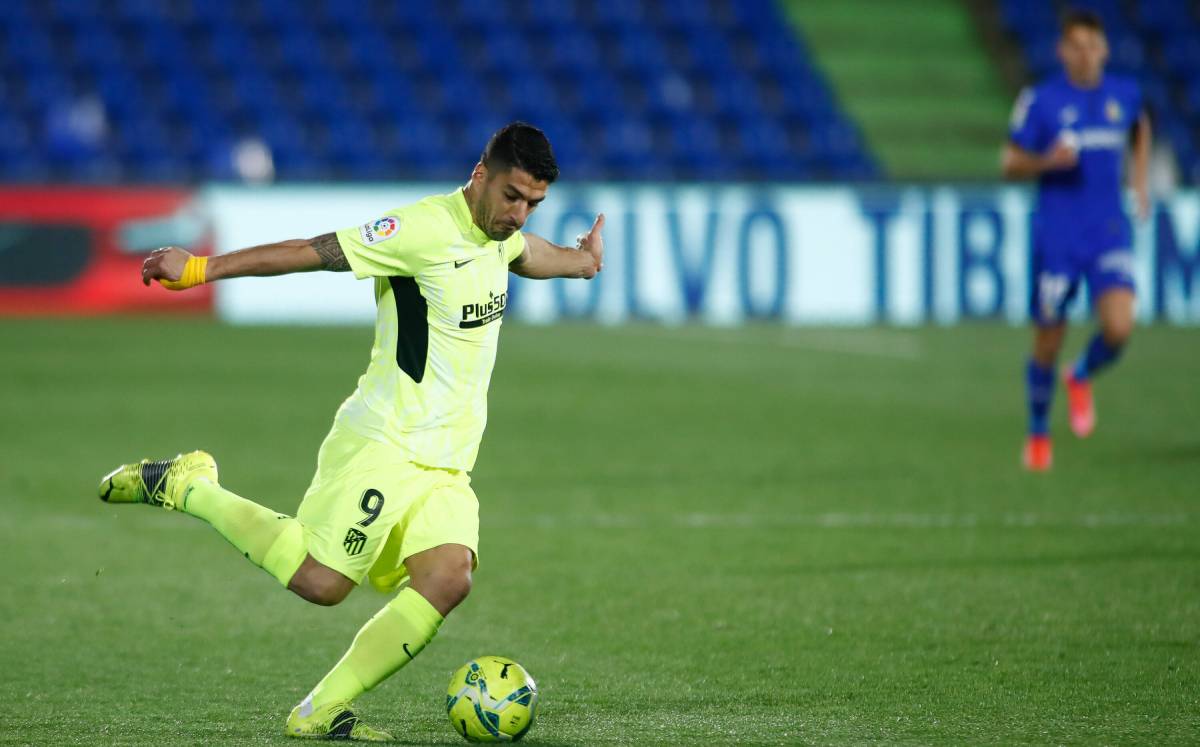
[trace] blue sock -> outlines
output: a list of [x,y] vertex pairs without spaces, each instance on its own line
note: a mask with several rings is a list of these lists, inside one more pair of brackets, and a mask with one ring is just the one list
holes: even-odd
[[1026,365],[1026,387],[1029,411],[1029,434],[1034,435],[1046,435],[1049,431],[1049,414],[1055,387],[1055,376],[1053,367],[1043,367],[1031,358]]
[[1073,369],[1073,375],[1075,379],[1083,381],[1114,362],[1118,359],[1124,346],[1110,346],[1104,339],[1102,333],[1096,333],[1090,341],[1085,351],[1076,363]]

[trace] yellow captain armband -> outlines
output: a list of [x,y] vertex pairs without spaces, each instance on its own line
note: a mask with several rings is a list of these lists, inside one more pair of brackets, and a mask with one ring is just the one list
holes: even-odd
[[169,290],[180,291],[205,283],[206,266],[209,258],[205,256],[194,256],[189,258],[178,281],[159,279],[160,285]]

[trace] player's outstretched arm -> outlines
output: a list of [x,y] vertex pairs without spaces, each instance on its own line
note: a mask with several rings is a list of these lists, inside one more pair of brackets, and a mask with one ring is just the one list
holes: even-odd
[[351,269],[334,233],[326,233],[310,239],[295,239],[257,246],[211,257],[197,257],[178,247],[163,247],[152,252],[142,265],[142,278],[145,286],[156,280],[169,289],[181,290],[223,278],[254,276],[270,276],[318,270],[345,271]]
[[601,271],[603,258],[603,240],[601,232],[604,224],[604,214],[599,214],[589,232],[578,237],[575,249],[559,246],[533,234],[525,234],[526,246],[522,254],[510,263],[509,267],[512,272],[524,277],[542,279],[561,277],[590,279]]
[[1068,143],[1060,140],[1055,142],[1050,151],[1045,154],[1032,153],[1010,142],[1006,144],[1002,156],[1002,173],[1005,179],[1024,179],[1035,178],[1048,171],[1067,170],[1075,167],[1078,162],[1078,151]]

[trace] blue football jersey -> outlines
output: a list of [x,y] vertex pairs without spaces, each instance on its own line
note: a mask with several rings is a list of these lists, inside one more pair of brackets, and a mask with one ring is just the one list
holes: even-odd
[[1129,223],[1123,208],[1121,176],[1125,155],[1142,107],[1141,93],[1136,81],[1107,74],[1096,88],[1083,89],[1075,87],[1063,73],[1036,86],[1022,91],[1015,104],[1010,125],[1010,136],[1013,143],[1030,153],[1045,154],[1060,138],[1078,148],[1078,164],[1070,170],[1046,172],[1039,177],[1037,207],[1039,231],[1045,240],[1054,241],[1059,237],[1072,243],[1084,240],[1098,251],[1122,242],[1128,243]]

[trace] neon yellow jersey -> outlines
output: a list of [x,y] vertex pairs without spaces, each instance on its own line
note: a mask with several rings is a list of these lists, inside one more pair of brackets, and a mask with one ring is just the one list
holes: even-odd
[[335,423],[368,438],[397,446],[411,461],[428,466],[470,471],[486,424],[486,399],[497,350],[499,332],[507,300],[508,264],[524,251],[525,239],[519,232],[502,242],[492,241],[474,224],[462,190],[447,195],[433,196],[391,212],[370,223],[336,232],[338,241],[357,278],[374,277],[377,308],[376,332],[369,367],[336,415]]

